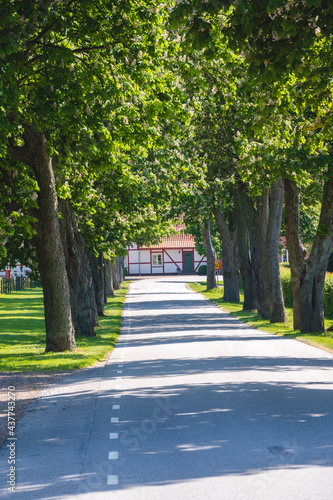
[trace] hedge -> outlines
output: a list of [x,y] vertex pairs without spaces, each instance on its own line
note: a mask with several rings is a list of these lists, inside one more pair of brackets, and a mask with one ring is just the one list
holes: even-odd
[[[324,292],[323,297],[325,317],[329,319],[333,319],[333,273],[327,272],[325,277]],[[290,272],[290,268],[283,265],[280,267],[281,281],[285,304],[286,307],[293,307],[292,289],[291,276]]]
[[327,271],[325,279],[324,292],[323,299],[325,316],[330,319],[333,319],[333,273]]
[[207,274],[207,265],[200,265],[200,267],[198,269],[198,275],[203,276]]
[[284,265],[281,265],[280,268],[281,281],[284,299],[285,305],[287,307],[293,307],[293,299],[292,286],[290,268]]

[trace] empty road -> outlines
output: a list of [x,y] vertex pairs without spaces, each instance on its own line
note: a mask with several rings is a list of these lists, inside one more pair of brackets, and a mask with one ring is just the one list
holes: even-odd
[[[25,500],[53,499],[178,500],[328,500],[333,498],[333,356],[303,343],[278,337],[249,328],[188,289],[183,277],[159,277],[132,282],[125,304],[122,334],[106,365],[83,371],[66,378],[31,406],[18,424],[15,443],[15,498]],[[0,498],[8,498],[10,440],[6,441],[0,452],[2,486]]]

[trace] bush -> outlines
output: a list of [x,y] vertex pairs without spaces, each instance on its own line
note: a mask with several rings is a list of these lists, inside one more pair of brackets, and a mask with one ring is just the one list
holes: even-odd
[[293,307],[293,298],[292,289],[291,274],[289,266],[281,265],[280,268],[281,282],[285,305],[287,307]]
[[[325,317],[329,319],[333,319],[333,273],[326,272],[324,288],[323,298]],[[290,268],[283,265],[280,268],[281,280],[284,299],[286,307],[293,307],[293,299],[291,277]]]
[[333,273],[326,273],[323,299],[324,305],[325,317],[330,318],[328,319],[333,319]]
[[202,276],[207,275],[207,265],[200,265],[198,269],[198,275]]

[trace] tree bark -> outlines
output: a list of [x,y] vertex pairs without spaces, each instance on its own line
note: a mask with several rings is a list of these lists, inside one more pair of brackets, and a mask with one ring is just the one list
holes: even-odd
[[253,310],[257,308],[257,304],[255,290],[255,285],[253,268],[250,253],[250,248],[248,224],[246,214],[248,208],[245,202],[245,199],[243,191],[243,186],[239,185],[234,189],[234,199],[236,219],[238,249],[238,253],[240,261],[240,269],[243,286],[244,297],[243,308],[244,311]]
[[216,288],[216,279],[215,275],[216,261],[216,253],[212,245],[210,227],[210,222],[208,222],[203,234],[203,243],[206,251],[207,259],[207,290],[211,289]]
[[247,193],[243,185],[239,183],[235,193],[235,202],[238,232],[238,244],[244,290],[244,310],[250,310],[257,309],[260,315],[272,322],[285,322],[285,313],[279,266],[279,247],[283,202],[283,184],[281,180],[269,188],[264,188],[261,196],[256,199],[256,206]]
[[44,135],[28,124],[24,124],[23,140],[25,144],[21,148],[10,144],[9,151],[13,159],[32,167],[39,187],[38,197],[36,250],[43,289],[46,332],[46,352],[52,351],[57,352],[76,349],[75,332],[72,319],[70,299],[70,293],[63,249],[60,234],[58,215],[58,205],[55,182],[51,159],[48,153],[47,142]]
[[68,200],[59,200],[59,208],[62,216],[60,220],[60,225],[62,240],[66,262],[66,266],[70,289],[72,313],[76,336],[94,336],[95,332],[94,328],[98,325],[98,318],[93,281],[88,258],[85,249],[83,240],[78,231],[72,212],[70,204]]
[[104,305],[106,302],[105,283],[104,262],[104,257],[103,252],[100,252],[97,258],[100,288],[102,307],[103,312],[101,314],[103,317],[104,313]]
[[124,280],[124,257],[122,256],[118,256],[117,259],[117,266],[118,278],[120,285],[121,285]]
[[301,333],[325,332],[323,302],[323,293],[327,266],[333,240],[333,181],[331,177],[324,185],[321,211],[319,223],[310,256],[306,259],[306,252],[300,240],[299,219],[299,198],[300,188],[287,178],[284,182],[285,188],[285,212],[286,238],[289,255],[292,281],[294,317],[294,329],[300,329]]
[[119,290],[120,288],[119,277],[117,269],[117,261],[115,260],[112,264],[112,282],[114,290]]
[[299,216],[300,192],[300,187],[288,179],[284,179],[285,195],[285,216],[286,238],[286,242],[289,255],[293,295],[293,324],[294,330],[301,330],[300,289],[303,276],[305,273],[305,259],[306,251],[300,240],[300,220]]
[[102,276],[103,272],[100,270],[101,256],[96,257],[93,253],[87,252],[88,257],[91,271],[92,275],[94,289],[98,316],[104,316],[104,279]]
[[240,302],[239,289],[238,260],[237,240],[237,236],[235,214],[231,213],[229,217],[229,225],[226,221],[222,211],[218,208],[214,208],[214,213],[216,225],[222,240],[222,252],[223,274],[224,295],[222,299],[226,302]]
[[258,305],[258,310],[264,317],[269,318],[271,323],[286,321],[284,302],[280,275],[279,260],[279,247],[284,195],[283,182],[281,178],[276,183],[272,184],[270,188],[265,188],[261,198],[263,203],[259,204],[261,262],[260,275],[261,291],[260,295],[261,299]]
[[110,260],[105,260],[105,287],[106,295],[109,296],[114,296],[114,292],[112,280],[112,261]]
[[112,280],[113,288],[116,290],[120,289],[122,283],[124,278],[123,273],[124,257],[120,256],[119,256],[113,261],[112,266]]

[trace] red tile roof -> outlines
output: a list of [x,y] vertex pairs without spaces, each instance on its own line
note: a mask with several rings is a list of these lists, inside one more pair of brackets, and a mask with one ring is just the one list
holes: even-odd
[[186,248],[195,249],[195,241],[193,236],[184,233],[185,226],[184,224],[180,224],[174,228],[179,232],[175,236],[163,238],[160,244],[153,245],[149,247],[144,246],[140,248],[146,249],[149,248],[151,249],[176,248]]

